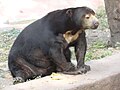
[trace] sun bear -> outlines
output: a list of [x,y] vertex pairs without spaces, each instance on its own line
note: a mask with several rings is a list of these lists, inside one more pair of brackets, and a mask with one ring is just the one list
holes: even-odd
[[[85,73],[90,70],[90,66],[86,65],[85,64],[84,60],[86,52],[87,46],[87,44],[85,34],[85,30],[88,29],[96,29],[99,25],[98,19],[95,16],[95,12],[91,9],[87,7],[78,7],[76,8],[70,8],[59,10],[53,11],[47,14],[47,15],[40,19],[27,26],[18,36],[13,44],[13,45],[9,53],[8,59],[8,63],[9,69],[12,75],[15,79],[14,83],[17,83],[24,82],[29,79],[33,79],[39,76],[43,77],[44,76],[49,75],[53,72],[61,72],[67,74],[75,75]],[[74,66],[71,62],[71,53],[69,49],[69,47],[74,47],[75,49],[76,58],[77,62],[77,67]]]

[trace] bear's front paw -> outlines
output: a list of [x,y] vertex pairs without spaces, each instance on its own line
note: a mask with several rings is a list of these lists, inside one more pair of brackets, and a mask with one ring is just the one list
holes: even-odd
[[83,65],[76,70],[81,74],[83,74],[84,72],[84,74],[91,70],[91,69],[89,65]]
[[68,64],[68,69],[65,71],[75,71],[76,69],[75,65],[70,62]]

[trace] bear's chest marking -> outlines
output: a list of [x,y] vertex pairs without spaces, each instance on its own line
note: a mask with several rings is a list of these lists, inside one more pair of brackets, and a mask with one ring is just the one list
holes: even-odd
[[82,33],[82,30],[79,30],[78,32],[73,35],[72,35],[71,31],[67,31],[64,35],[63,33],[63,36],[67,42],[68,43],[70,43],[76,40],[78,39],[76,38],[78,38],[80,33]]

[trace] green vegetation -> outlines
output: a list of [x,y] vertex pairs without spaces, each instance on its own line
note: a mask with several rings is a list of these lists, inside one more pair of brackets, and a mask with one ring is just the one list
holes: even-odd
[[107,44],[103,43],[105,42],[99,41],[94,42],[89,48],[88,48],[85,59],[87,61],[96,59],[105,58],[103,57],[108,56],[112,55],[112,50],[107,49]]
[[[107,44],[103,43],[105,42],[99,41],[94,42],[92,45],[89,46],[87,52],[86,51],[85,61],[87,61],[99,59],[104,58],[104,57],[112,55],[113,52],[114,51],[107,48]],[[72,59],[75,60],[76,58],[75,57],[74,48],[71,48],[72,54]]]
[[101,6],[103,7],[99,7],[97,10],[96,15],[99,20],[100,23],[99,28],[100,30],[104,30],[104,29],[108,28],[107,17],[105,9],[105,7]]
[[0,31],[0,63],[2,61],[6,61],[7,59],[10,48],[15,39],[18,35],[20,32],[20,30],[14,29],[10,30]]

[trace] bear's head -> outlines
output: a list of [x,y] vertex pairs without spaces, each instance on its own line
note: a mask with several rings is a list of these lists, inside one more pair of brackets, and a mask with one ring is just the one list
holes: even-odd
[[99,25],[98,19],[96,18],[95,13],[94,11],[88,8],[86,8],[86,12],[83,12],[85,13],[81,16],[83,17],[80,17],[82,26],[84,29],[96,29]]
[[68,9],[68,12],[67,12],[74,22],[79,28],[84,30],[87,29],[96,29],[99,25],[98,19],[96,18],[95,13],[93,10],[87,7],[79,7],[77,8],[73,9],[75,10],[70,9],[72,10]]
[[70,15],[69,16],[73,22],[74,22],[76,27],[78,27],[76,28],[80,30],[77,30],[77,31],[73,29],[73,30],[68,31],[64,34],[63,35],[65,39],[68,43],[70,43],[74,41],[78,38],[79,34],[83,32],[82,31],[86,30],[87,29],[96,29],[99,25],[98,19],[96,18],[95,13],[93,10],[87,7],[80,7],[76,8],[68,9],[66,13],[68,14],[66,15]]

